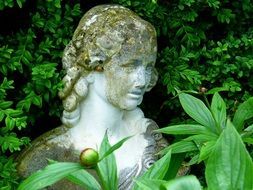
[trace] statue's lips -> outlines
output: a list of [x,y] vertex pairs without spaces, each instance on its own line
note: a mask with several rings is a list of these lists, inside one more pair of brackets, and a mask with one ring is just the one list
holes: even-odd
[[143,95],[142,90],[135,90],[128,93],[128,94],[131,98],[135,98],[138,99],[142,97]]

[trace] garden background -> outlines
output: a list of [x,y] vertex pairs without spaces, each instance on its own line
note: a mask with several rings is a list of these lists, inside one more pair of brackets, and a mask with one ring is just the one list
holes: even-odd
[[[162,127],[181,122],[186,123],[189,118],[183,111],[176,95],[179,90],[195,93],[199,92],[198,98],[203,98],[201,94],[206,93],[220,92],[226,103],[228,115],[232,117],[239,104],[251,97],[253,93],[253,4],[252,0],[231,1],[227,0],[158,0],[107,0],[100,1],[88,0],[84,1],[72,0],[0,0],[0,116],[0,190],[15,189],[19,181],[15,171],[15,163],[13,159],[18,152],[26,146],[32,140],[41,134],[60,125],[60,116],[62,111],[61,102],[57,94],[62,85],[61,80],[64,75],[61,70],[61,59],[63,50],[69,41],[82,15],[88,10],[98,4],[111,3],[121,4],[129,8],[154,25],[157,31],[158,39],[158,56],[156,64],[159,74],[159,81],[155,88],[144,96],[144,100],[141,106],[146,116],[153,119]],[[202,163],[192,166],[192,173],[200,178],[204,176]],[[186,161],[192,160],[191,154],[186,154]],[[253,155],[252,148],[248,146],[249,154]],[[171,136],[166,136],[171,142],[175,139]]]

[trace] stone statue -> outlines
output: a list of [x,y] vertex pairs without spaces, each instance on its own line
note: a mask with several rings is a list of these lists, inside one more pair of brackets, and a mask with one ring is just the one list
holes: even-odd
[[[47,158],[60,161],[78,161],[78,154],[75,152],[80,152],[86,148],[91,148],[98,149],[101,142],[106,131],[111,145],[126,137],[133,135],[121,148],[115,151],[119,180],[119,189],[123,190],[131,189],[133,183],[131,178],[141,175],[157,158],[155,154],[162,147],[166,146],[166,142],[160,134],[151,132],[158,127],[155,122],[150,119],[145,118],[143,112],[137,107],[142,101],[144,93],[152,88],[155,84],[157,80],[157,73],[154,67],[157,53],[156,33],[154,27],[149,23],[145,21],[128,9],[118,5],[101,5],[93,8],[84,15],[75,31],[72,39],[65,49],[63,55],[62,61],[66,74],[63,80],[65,85],[59,95],[63,102],[64,109],[62,119],[63,125],[43,135],[34,141],[31,146],[18,156],[19,163],[17,169],[21,176],[26,177],[37,170],[47,166]],[[47,189],[66,189],[71,190],[80,188],[65,181],[61,181]]]

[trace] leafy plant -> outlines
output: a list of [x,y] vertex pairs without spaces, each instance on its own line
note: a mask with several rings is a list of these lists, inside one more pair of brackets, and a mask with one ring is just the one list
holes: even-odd
[[222,133],[217,141],[209,158],[206,165],[206,178],[208,186],[208,189],[212,190],[219,189],[224,189],[228,190],[232,189],[249,190],[253,188],[253,184],[252,180],[253,174],[253,166],[252,159],[247,151],[243,142],[240,136],[231,122],[228,120],[226,127]]
[[208,188],[209,190],[216,189],[252,189],[253,187],[252,177],[253,171],[253,165],[252,160],[244,144],[252,141],[252,136],[251,127],[244,128],[245,121],[253,117],[253,114],[251,110],[252,98],[241,104],[235,114],[233,121],[235,127],[227,116],[226,111],[226,104],[217,92],[213,96],[211,105],[207,102],[208,107],[200,100],[188,94],[183,93],[179,93],[179,98],[185,112],[194,120],[193,124],[173,125],[156,131],[176,135],[187,135],[187,137],[171,145],[161,152],[173,151],[171,153],[193,152],[196,154],[190,162],[192,164],[204,161],[206,166],[206,177]]
[[26,0],[1,0],[0,3],[0,10],[2,10],[6,7],[10,7],[11,9],[16,3],[21,9]]
[[79,163],[73,163],[49,161],[52,163],[42,170],[40,170],[33,174],[21,183],[17,190],[24,190],[28,189],[33,190],[40,189],[51,185],[64,178],[65,178],[74,183],[83,187],[90,189],[98,189],[98,190],[102,188],[106,190],[107,189],[117,189],[118,182],[117,173],[117,168],[115,158],[113,152],[114,151],[122,146],[124,142],[131,137],[126,137],[114,145],[112,147],[109,143],[108,138],[106,133],[99,149],[99,155],[102,155],[98,161],[93,167],[97,173],[101,182],[101,184],[90,174],[86,171],[84,166]]
[[180,177],[176,179],[168,181],[162,180],[143,179],[143,180],[139,182],[137,181],[138,186],[142,189],[149,190],[189,190],[200,190],[202,189],[200,184],[198,180],[195,176],[183,176],[185,177]]
[[[47,126],[53,126],[61,124],[59,119],[61,111],[61,104],[57,96],[58,91],[62,85],[60,82],[63,74],[58,69],[60,65],[62,52],[67,43],[70,39],[74,29],[75,18],[79,19],[81,15],[80,6],[78,2],[71,4],[63,3],[59,0],[37,1],[33,5],[31,2],[23,0],[1,0],[0,5],[1,15],[0,20],[5,20],[6,24],[0,35],[0,72],[1,76],[0,81],[0,158],[1,163],[0,172],[2,174],[0,180],[0,189],[9,190],[15,189],[18,183],[18,179],[13,160],[14,155],[30,142],[30,138],[33,138],[34,128],[37,131],[49,130],[44,127],[43,120],[48,122]],[[7,28],[13,25],[22,26],[16,29],[18,30]],[[19,23],[15,23],[15,15],[18,16]],[[27,7],[31,6],[35,6],[28,9],[34,11],[28,11]],[[53,117],[54,124],[49,124]],[[5,14],[10,20],[6,21]],[[27,19],[22,17],[27,14]],[[15,11],[10,13],[9,11]]]
[[[46,167],[42,170],[40,170],[33,174],[21,183],[17,190],[29,189],[33,190],[40,189],[53,184],[62,179],[66,179],[86,189],[91,190],[98,190],[100,189],[107,190],[105,189],[116,190],[118,186],[118,182],[116,161],[113,153],[116,149],[120,148],[123,143],[131,137],[128,137],[120,141],[111,147],[109,143],[107,135],[105,135],[100,148],[99,154],[102,155],[97,164],[92,167],[98,175],[99,181],[96,180],[91,174],[86,171],[84,166],[78,163],[57,162],[50,160],[51,164]],[[171,152],[168,152],[164,157],[159,160],[148,170],[140,177],[135,180],[137,184],[132,188],[136,190],[143,189],[153,189],[151,190],[159,189],[172,190],[184,188],[193,190],[197,190],[201,189],[200,185],[198,180],[193,176],[184,177],[168,181],[163,180],[165,175],[168,171],[171,156]]]

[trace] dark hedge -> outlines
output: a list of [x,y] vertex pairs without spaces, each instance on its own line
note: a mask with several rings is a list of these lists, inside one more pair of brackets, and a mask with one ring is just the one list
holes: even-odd
[[47,131],[60,125],[60,116],[62,111],[61,102],[56,94],[62,85],[60,81],[63,75],[61,68],[61,58],[64,47],[69,41],[80,18],[87,10],[96,5],[106,3],[116,3],[126,6],[154,25],[157,29],[159,50],[157,64],[160,78],[156,87],[149,93],[145,95],[142,107],[147,117],[153,118],[162,127],[186,118],[183,114],[176,96],[178,90],[196,93],[200,90],[207,89],[209,94],[220,90],[229,106],[230,114],[233,114],[238,102],[242,102],[252,96],[253,86],[253,2],[249,0],[234,1],[222,0],[131,0],[91,1],[63,0],[0,0],[0,21],[1,25],[0,40],[0,119],[1,126],[0,133],[0,189],[15,189],[18,179],[15,172],[15,165],[12,158],[34,138]]

